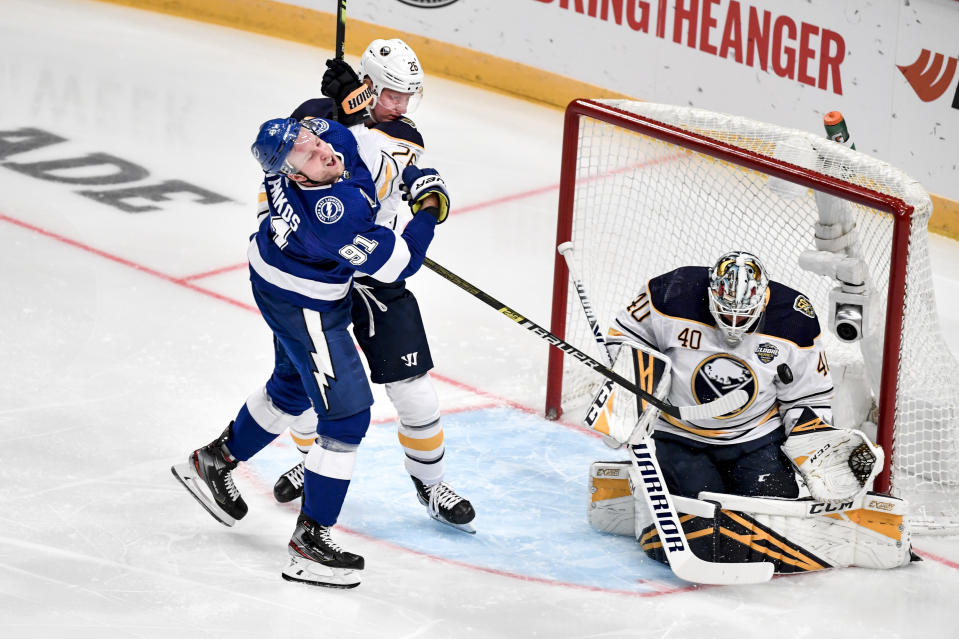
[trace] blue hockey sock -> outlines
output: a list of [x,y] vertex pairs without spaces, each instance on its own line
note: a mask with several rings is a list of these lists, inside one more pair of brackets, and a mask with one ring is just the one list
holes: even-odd
[[245,403],[240,410],[234,422],[231,435],[226,442],[226,446],[234,457],[240,461],[246,461],[274,440],[278,436],[261,428],[249,413]]
[[303,513],[321,525],[331,526],[336,523],[350,483],[357,448],[369,425],[370,413],[368,409],[355,415],[339,420],[324,420],[319,423],[317,443],[308,453],[305,464],[304,493],[302,507]]

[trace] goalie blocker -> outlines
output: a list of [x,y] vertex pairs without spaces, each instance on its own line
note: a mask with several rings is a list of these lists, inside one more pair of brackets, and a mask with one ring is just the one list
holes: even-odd
[[[887,569],[905,565],[918,558],[911,552],[910,533],[905,521],[906,501],[868,491],[844,502],[830,502],[808,498],[797,500],[740,496],[703,492],[695,499],[673,496],[686,537],[694,554],[703,560],[721,563],[746,562],[771,562],[777,574],[808,572],[847,566]],[[665,552],[642,496],[634,496],[632,486],[642,481],[629,461],[593,462],[590,469],[588,519],[592,527],[602,532],[635,536],[646,554],[657,561],[666,563]]]

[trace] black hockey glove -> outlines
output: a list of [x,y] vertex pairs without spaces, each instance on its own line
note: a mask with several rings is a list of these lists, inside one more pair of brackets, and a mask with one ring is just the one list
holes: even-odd
[[[405,168],[402,174],[402,183],[400,188],[403,192],[403,199],[407,200],[414,214],[419,213],[421,209],[436,218],[438,225],[446,220],[449,210],[449,199],[445,183],[436,170],[431,168],[420,169],[413,164]],[[432,195],[438,196],[439,206],[429,206],[423,209],[423,200]]]
[[366,117],[366,107],[373,102],[373,91],[366,84],[362,83],[350,65],[344,61],[335,58],[326,60],[327,69],[322,77],[321,90],[324,95],[333,99],[337,105],[337,121],[346,126],[350,126],[363,122]]

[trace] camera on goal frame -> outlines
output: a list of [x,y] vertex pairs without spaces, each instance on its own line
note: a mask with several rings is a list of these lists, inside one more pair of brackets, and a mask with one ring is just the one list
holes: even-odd
[[829,299],[830,312],[829,317],[829,327],[839,340],[845,343],[853,343],[861,340],[866,319],[868,303],[867,295],[863,293],[856,293],[844,292],[840,286],[830,290]]

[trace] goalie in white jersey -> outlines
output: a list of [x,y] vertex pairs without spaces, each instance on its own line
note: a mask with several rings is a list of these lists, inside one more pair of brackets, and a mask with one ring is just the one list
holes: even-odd
[[[650,430],[663,477],[680,513],[688,513],[681,526],[696,555],[713,562],[771,562],[779,573],[812,571],[847,565],[887,568],[908,564],[911,557],[903,500],[868,492],[869,483],[882,467],[883,452],[859,431],[831,427],[833,386],[816,313],[806,295],[772,280],[756,255],[737,250],[723,255],[712,267],[686,266],[652,278],[634,301],[614,318],[606,343],[630,353],[640,386],[677,406],[702,404],[740,388],[749,398],[741,408],[717,417],[685,422],[647,406],[639,419],[608,427],[608,435],[622,444],[640,441]],[[627,462],[595,462],[592,467],[590,521],[599,531],[635,534],[646,554],[666,562],[662,543],[643,500],[636,498],[633,488],[646,480]],[[810,495],[801,498],[797,470]],[[610,478],[618,478],[621,487],[614,488]]]
[[738,388],[747,392],[750,400],[740,409],[719,417],[687,423],[662,413],[656,422],[654,435],[668,485],[672,493],[694,497],[701,491],[784,497],[799,496],[792,464],[779,447],[798,422],[817,419],[830,424],[833,387],[826,356],[820,345],[820,325],[808,297],[769,278],[758,257],[744,252],[731,252],[721,257],[713,267],[685,266],[651,279],[636,299],[617,315],[608,340],[612,345],[629,337],[669,356],[673,366],[668,400],[675,405],[703,404]]

